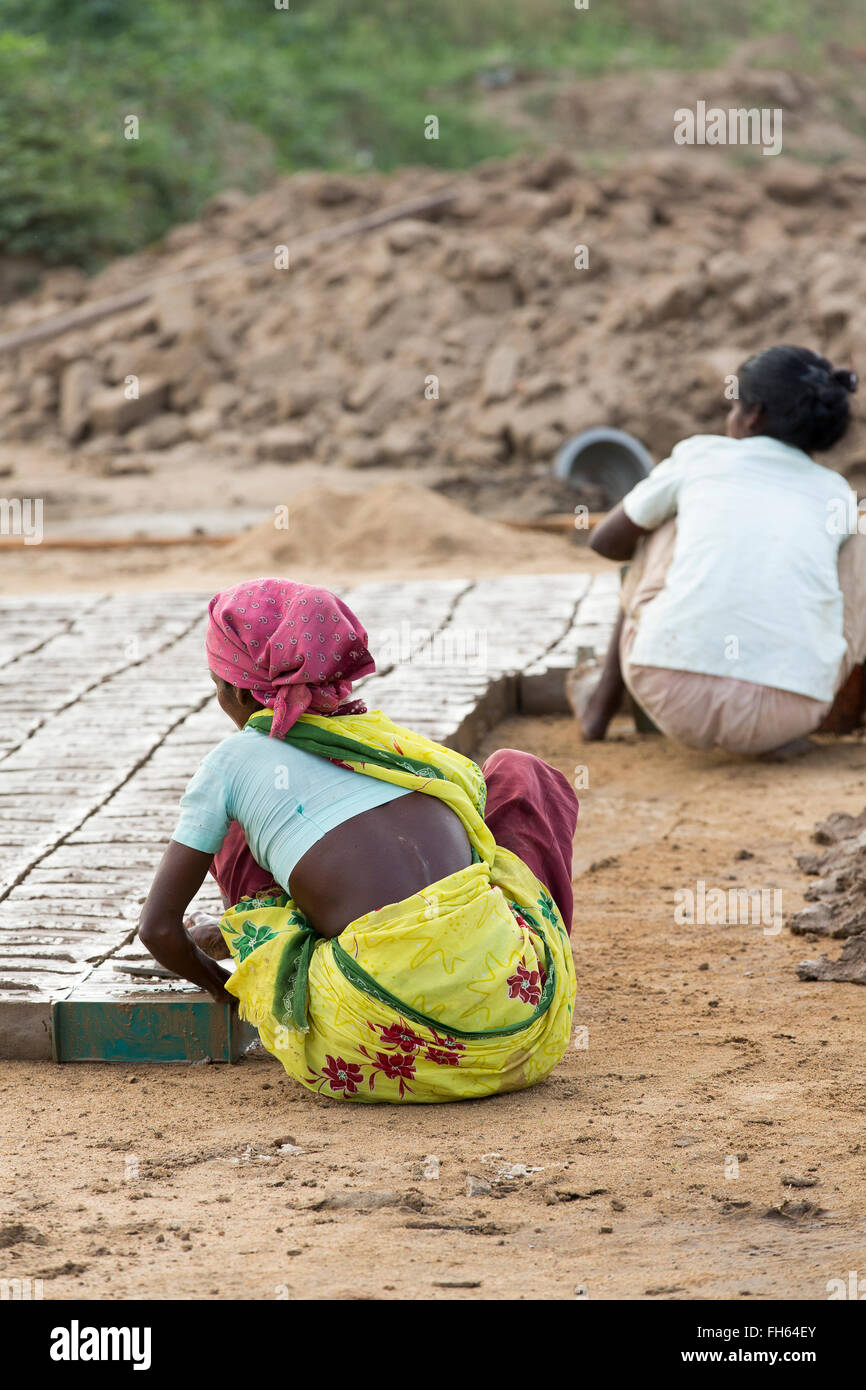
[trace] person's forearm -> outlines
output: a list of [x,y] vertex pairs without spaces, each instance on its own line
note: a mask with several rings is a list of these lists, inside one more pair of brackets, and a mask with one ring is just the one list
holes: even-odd
[[595,529],[590,536],[590,548],[606,558],[620,562],[627,561],[633,558],[638,542],[647,534],[645,530],[632,522],[625,511],[623,504],[619,503]]
[[230,976],[196,946],[181,924],[170,923],[163,925],[147,925],[142,927],[139,935],[142,942],[158,962],[178,975],[210,993],[218,1002],[233,1003],[233,998],[225,989],[225,982]]
[[591,548],[597,553],[610,560],[618,562],[627,562],[633,558],[638,542],[634,539],[625,539],[607,536],[600,538],[598,544],[591,542]]
[[590,548],[605,558],[615,561],[624,562],[632,559],[636,550],[639,537],[625,534],[620,527],[603,530],[605,523],[601,523],[590,539]]

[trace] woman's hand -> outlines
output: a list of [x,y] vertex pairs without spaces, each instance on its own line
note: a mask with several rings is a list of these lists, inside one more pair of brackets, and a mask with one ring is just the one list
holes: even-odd
[[201,950],[184,928],[184,914],[201,885],[214,856],[171,841],[156,874],[150,893],[142,911],[139,927],[139,939],[160,964],[209,993],[218,1003],[236,1006],[236,1002],[224,987],[229,975]]
[[195,910],[184,919],[185,930],[198,949],[214,961],[230,959],[231,953],[220,930],[218,920],[202,910]]

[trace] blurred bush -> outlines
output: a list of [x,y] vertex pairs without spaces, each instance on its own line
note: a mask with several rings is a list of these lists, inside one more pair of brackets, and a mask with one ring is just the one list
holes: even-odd
[[[270,0],[5,0],[0,13],[0,251],[92,266],[158,238],[171,224],[196,217],[207,196],[230,184],[254,192],[280,171],[304,167],[391,168],[408,162],[460,167],[513,150],[519,136],[481,112],[485,80],[511,82],[553,70],[595,75],[609,69],[717,61],[737,38],[786,31],[802,36],[804,45],[843,35],[852,22],[866,38],[862,0],[825,0],[817,12],[811,0],[727,0],[723,8],[700,0],[590,0],[590,10],[577,12],[569,0],[345,0],[291,0],[289,10],[276,10]],[[440,118],[440,140],[423,139],[424,117],[432,112]],[[140,139],[124,139],[124,119],[133,114],[140,120]]]

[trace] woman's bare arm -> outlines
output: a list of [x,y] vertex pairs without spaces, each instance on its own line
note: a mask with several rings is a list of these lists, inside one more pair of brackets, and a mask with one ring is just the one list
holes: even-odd
[[648,534],[647,530],[638,526],[630,520],[625,511],[623,506],[620,502],[593,531],[589,542],[590,548],[604,557],[617,561],[625,561],[631,559],[641,538]]
[[139,926],[139,938],[159,963],[208,992],[219,1002],[234,1005],[238,1002],[225,989],[225,981],[230,977],[216,963],[198,949],[184,927],[184,916],[190,902],[198,891],[213,860],[213,855],[189,848],[172,839],[158,868],[149,894],[142,911]]

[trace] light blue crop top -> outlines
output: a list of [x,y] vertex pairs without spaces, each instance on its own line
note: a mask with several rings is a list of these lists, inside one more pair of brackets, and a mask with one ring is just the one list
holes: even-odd
[[180,801],[181,813],[173,838],[181,844],[210,854],[220,850],[232,820],[240,823],[255,859],[288,892],[291,872],[307,850],[329,831],[358,814],[407,794],[408,790],[376,778],[356,773],[250,727],[228,737],[205,757]]

